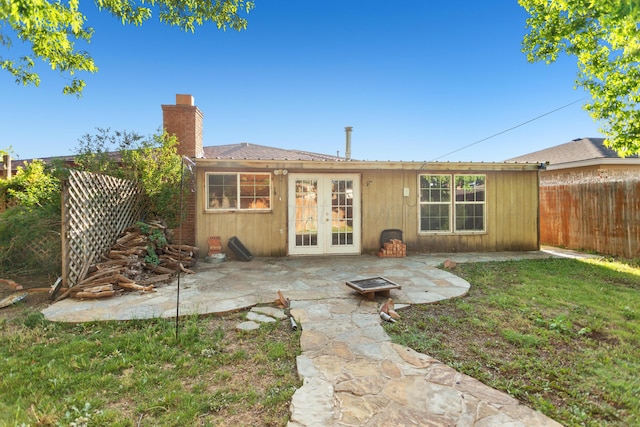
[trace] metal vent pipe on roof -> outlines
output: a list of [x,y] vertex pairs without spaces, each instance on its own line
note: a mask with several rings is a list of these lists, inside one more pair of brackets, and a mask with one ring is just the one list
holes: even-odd
[[349,126],[347,126],[346,128],[345,126],[346,138],[345,159],[350,161],[351,157],[351,134],[353,127]]

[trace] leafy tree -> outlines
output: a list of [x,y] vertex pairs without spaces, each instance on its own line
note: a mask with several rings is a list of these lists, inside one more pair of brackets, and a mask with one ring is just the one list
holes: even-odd
[[[95,73],[99,70],[89,53],[76,48],[76,42],[89,43],[95,30],[86,26],[86,18],[80,9],[80,0],[0,0],[0,49],[8,50],[14,45],[10,34],[29,47],[31,54],[18,59],[5,58],[0,54],[0,66],[14,76],[17,83],[25,85],[32,84],[38,86],[40,82],[39,74],[34,71],[35,61],[39,58],[72,81],[63,87],[63,93],[80,96],[85,86],[85,82],[76,76],[77,72]],[[141,25],[156,13],[160,21],[171,26],[176,26],[185,31],[194,31],[196,27],[210,22],[215,24],[219,30],[229,28],[239,31],[246,28],[247,20],[240,15],[251,11],[255,2],[247,0],[94,0],[100,11],[109,13],[121,20],[123,24]]]
[[123,131],[113,131],[108,128],[98,128],[98,133],[94,135],[85,134],[79,141],[78,153],[74,160],[77,168],[88,172],[101,173],[138,182],[145,192],[145,211],[166,221],[171,228],[179,223],[179,212],[181,189],[182,160],[177,151],[178,142],[176,137],[165,132],[159,133],[146,138],[134,133]]
[[519,0],[519,4],[528,12],[527,25],[529,32],[523,39],[523,49],[529,61],[545,61],[552,64],[562,52],[576,57],[578,66],[577,85],[586,89],[593,99],[584,106],[594,120],[602,124],[602,132],[607,138],[607,144],[623,156],[640,153],[640,42],[640,1],[633,0]]
[[180,223],[179,213],[181,190],[182,157],[177,154],[178,141],[175,135],[170,135],[165,132],[160,134],[153,135],[152,139],[143,141],[139,147],[121,151],[122,161],[122,169],[125,173],[125,177],[140,183],[145,192],[145,197],[147,202],[146,211],[166,221],[170,227],[174,227]]
[[121,152],[133,149],[146,144],[142,136],[134,132],[120,131],[113,131],[109,128],[97,128],[97,133],[93,135],[89,134],[83,135],[79,140],[79,144],[76,148],[77,155],[73,158],[76,168],[87,172],[99,173],[122,178],[130,178],[126,171],[120,166],[120,158]]

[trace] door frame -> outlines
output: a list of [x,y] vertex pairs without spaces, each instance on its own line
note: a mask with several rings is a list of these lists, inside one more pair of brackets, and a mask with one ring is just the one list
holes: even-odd
[[[287,246],[289,255],[323,255],[346,254],[361,254],[361,220],[362,216],[361,207],[361,177],[359,173],[338,173],[289,173],[288,178],[288,191]],[[296,211],[298,207],[296,203],[296,184],[300,179],[317,180],[316,195],[317,193],[316,209],[313,220],[317,222],[317,245],[301,246],[296,246]],[[352,188],[353,192],[351,205],[352,211],[352,242],[348,244],[333,244],[332,193],[332,180],[349,180],[353,182]]]

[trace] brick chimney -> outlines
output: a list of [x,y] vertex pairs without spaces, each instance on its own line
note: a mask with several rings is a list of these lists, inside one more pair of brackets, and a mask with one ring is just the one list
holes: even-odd
[[176,105],[162,105],[163,117],[163,126],[167,133],[171,135],[176,135],[179,141],[178,154],[192,158],[203,158],[203,153],[202,132],[203,114],[194,104],[194,100],[193,96],[185,94],[176,94]]

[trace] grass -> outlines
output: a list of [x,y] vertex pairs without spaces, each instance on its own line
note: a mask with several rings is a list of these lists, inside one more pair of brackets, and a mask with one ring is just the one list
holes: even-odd
[[428,305],[414,306],[402,312],[402,322],[384,325],[394,341],[430,355],[455,368],[507,393],[565,425],[572,426],[623,426],[640,425],[640,295],[640,269],[632,265],[611,261],[584,261],[567,259],[460,264],[452,271],[471,283],[471,289],[465,297]]
[[223,425],[246,426],[284,426],[288,422],[290,397],[300,385],[294,360],[299,353],[299,332],[292,332],[286,321],[262,325],[258,331],[239,331],[234,328],[243,318],[242,313],[218,317],[192,317],[181,320],[178,341],[175,335],[175,321],[168,319],[70,324],[48,323],[38,311],[25,311],[23,315],[9,320],[0,320],[0,426],[206,426]]
[[[36,310],[26,309],[17,316],[0,318],[0,426],[215,426],[285,426],[292,394],[301,385],[296,372],[295,358],[299,353],[299,332],[292,332],[287,321],[262,325],[258,331],[242,332],[234,328],[243,318],[243,312],[220,317],[190,317],[182,320],[178,341],[175,337],[175,321],[158,319],[136,321],[65,324],[47,322]],[[414,348],[511,395],[567,426],[640,426],[640,268],[622,263],[556,259],[546,260],[459,264],[453,272],[473,284],[467,296],[436,304],[415,306],[402,311],[402,321],[384,326],[395,342]]]

